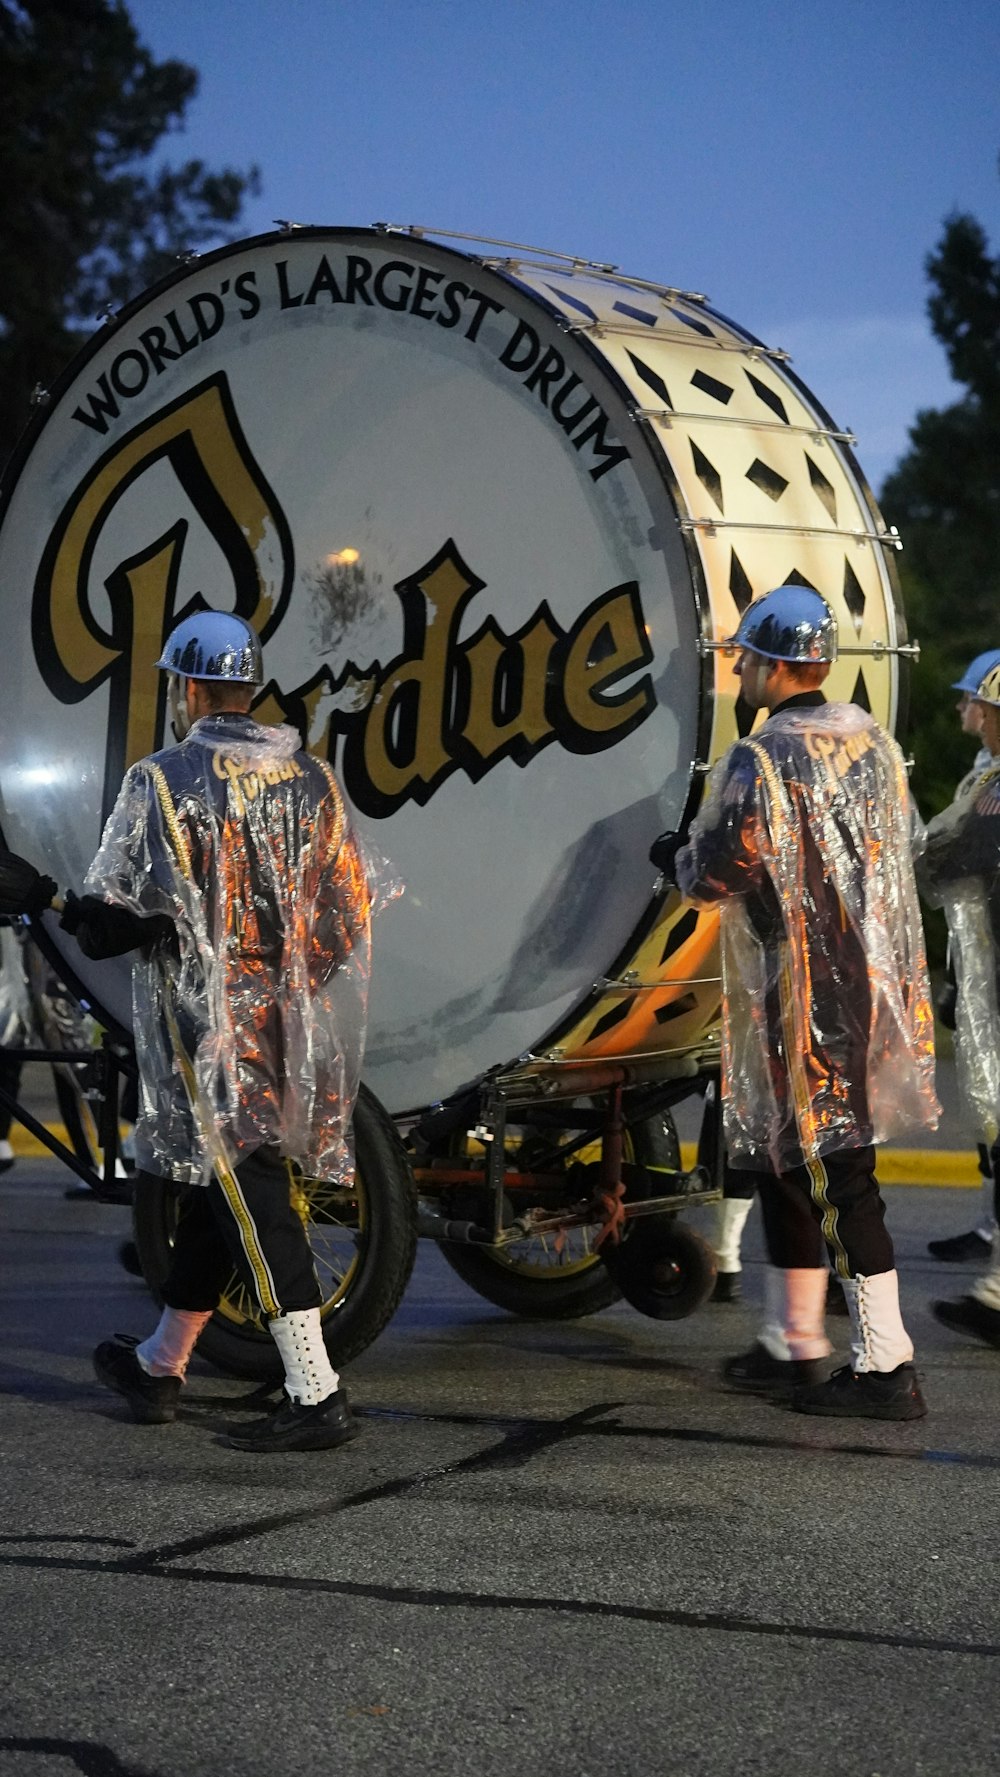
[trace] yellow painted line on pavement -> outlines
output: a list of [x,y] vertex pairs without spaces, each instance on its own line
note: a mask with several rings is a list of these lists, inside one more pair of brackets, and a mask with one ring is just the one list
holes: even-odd
[[[883,1147],[877,1151],[877,1177],[881,1185],[905,1185],[964,1188],[979,1186],[982,1181],[976,1153],[972,1151],[941,1149],[907,1149]],[[681,1147],[682,1165],[688,1170],[695,1164],[696,1148],[695,1143],[683,1143]]]
[[[51,1151],[34,1135],[15,1121],[12,1125],[8,1139],[16,1157],[52,1157]],[[72,1141],[65,1125],[61,1123],[45,1122],[45,1128],[65,1145],[72,1148]],[[120,1138],[126,1134],[128,1126],[122,1125],[120,1129]]]
[[[901,1149],[885,1147],[878,1152],[877,1176],[881,1185],[903,1184],[920,1186],[966,1188],[978,1186],[982,1182],[976,1153],[972,1151],[941,1149]],[[40,1157],[50,1153],[43,1143],[18,1124],[13,1124],[9,1138],[15,1155],[23,1157]],[[696,1144],[681,1143],[681,1159],[684,1169],[693,1168],[696,1158]],[[65,1125],[51,1122],[45,1126],[65,1144],[71,1145]]]

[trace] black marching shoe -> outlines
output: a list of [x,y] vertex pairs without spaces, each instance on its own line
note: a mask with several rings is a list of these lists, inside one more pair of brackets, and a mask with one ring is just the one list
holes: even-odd
[[820,1383],[826,1377],[829,1367],[828,1359],[798,1360],[778,1360],[758,1341],[750,1350],[726,1361],[722,1368],[723,1378],[730,1386],[747,1392],[778,1393],[808,1384]]
[[932,1303],[932,1313],[940,1323],[953,1330],[976,1338],[995,1348],[1000,1348],[1000,1310],[991,1308],[974,1297],[967,1295],[955,1300],[940,1300]]
[[735,1303],[741,1300],[742,1294],[741,1274],[737,1272],[727,1273],[719,1271],[709,1300],[716,1303]]
[[933,1240],[928,1243],[927,1251],[938,1261],[957,1263],[973,1261],[984,1262],[990,1255],[993,1243],[974,1229],[964,1234],[953,1237]]
[[182,1383],[177,1376],[152,1376],[144,1370],[135,1353],[135,1340],[126,1340],[120,1335],[114,1340],[102,1342],[94,1351],[93,1364],[97,1380],[126,1399],[134,1419],[143,1425],[171,1423],[176,1417]]
[[306,1406],[285,1396],[273,1414],[244,1426],[235,1426],[228,1429],[227,1440],[232,1447],[249,1452],[291,1452],[329,1449],[348,1442],[359,1434],[360,1426],[351,1413],[346,1390],[340,1388],[317,1405]]
[[918,1384],[914,1364],[906,1362],[889,1372],[854,1372],[850,1365],[839,1368],[821,1385],[797,1389],[790,1404],[796,1411],[823,1416],[865,1418],[896,1421],[915,1420],[926,1416],[927,1408]]

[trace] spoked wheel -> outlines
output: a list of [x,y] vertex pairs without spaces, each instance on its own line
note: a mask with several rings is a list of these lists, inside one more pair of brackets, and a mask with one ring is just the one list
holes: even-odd
[[[374,1096],[362,1085],[355,1108],[353,1126],[356,1167],[353,1183],[348,1188],[305,1177],[292,1183],[293,1201],[305,1224],[324,1296],[322,1312],[325,1342],[335,1367],[346,1363],[371,1344],[394,1314],[413,1268],[416,1246],[416,1202],[409,1165],[393,1124]],[[220,1305],[199,1339],[198,1352],[221,1369],[235,1375],[265,1380],[282,1376],[277,1350],[249,1294],[234,1271]],[[144,1178],[134,1198],[135,1235],[144,1277],[156,1300],[168,1269],[178,1213],[178,1197],[168,1183]]]
[[[622,1293],[594,1247],[591,1229],[568,1229],[561,1242],[552,1234],[539,1234],[501,1248],[443,1241],[439,1249],[457,1274],[486,1300],[522,1318],[544,1320],[574,1319],[600,1312],[620,1300]],[[662,1113],[626,1131],[624,1147],[625,1158],[644,1168],[675,1170],[679,1165],[679,1145],[670,1113]],[[525,1129],[518,1166],[526,1166],[531,1157],[531,1148],[542,1140]],[[599,1143],[573,1157],[585,1163],[599,1158]]]

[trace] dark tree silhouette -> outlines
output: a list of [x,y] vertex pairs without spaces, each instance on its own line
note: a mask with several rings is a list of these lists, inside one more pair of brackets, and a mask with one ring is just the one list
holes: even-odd
[[970,740],[960,735],[951,685],[975,654],[1000,644],[1000,258],[992,256],[984,229],[972,215],[955,214],[946,221],[940,242],[926,260],[931,292],[927,306],[934,333],[945,348],[952,375],[965,392],[950,408],[921,411],[910,431],[910,448],[886,482],[880,499],[887,519],[898,526],[904,540],[901,573],[911,632],[921,640],[922,654],[913,681],[911,743],[915,758],[914,787],[923,812],[934,812],[951,799],[956,781],[972,761]]
[[165,133],[179,129],[198,84],[197,70],[177,60],[157,62],[141,43],[123,0],[0,0],[0,332],[0,466],[29,417],[32,389],[50,384],[92,328],[102,307],[117,307],[173,266],[179,254],[232,238],[245,195],[258,190],[258,169],[211,171],[199,160],[151,169],[149,158]]

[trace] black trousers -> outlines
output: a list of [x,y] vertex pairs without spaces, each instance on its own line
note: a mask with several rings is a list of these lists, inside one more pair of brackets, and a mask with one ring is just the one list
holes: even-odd
[[[21,1062],[12,1060],[0,1049],[0,1082],[5,1090],[16,1096],[19,1090],[22,1066]],[[6,1106],[0,1106],[0,1139],[8,1139],[12,1120],[12,1113]]]
[[[177,1232],[170,1269],[161,1291],[165,1305],[178,1310],[207,1311],[216,1307],[235,1270],[266,1319],[276,1318],[283,1312],[320,1307],[323,1298],[305,1228],[290,1199],[289,1167],[275,1147],[262,1147],[240,1163],[235,1172],[235,1190],[226,1190],[215,1177],[208,1185],[181,1188]],[[141,1173],[136,1182],[137,1192],[144,1187]]]
[[781,1270],[824,1266],[824,1249],[839,1277],[866,1276],[893,1270],[895,1262],[892,1242],[884,1222],[884,1204],[875,1178],[876,1151],[870,1146],[831,1154],[777,1175],[769,1171],[747,1171],[727,1168],[725,1195],[746,1197],[759,1192],[769,1261]]

